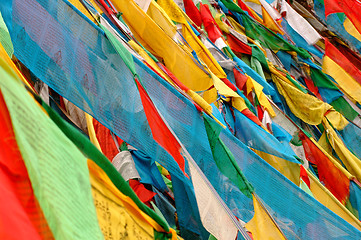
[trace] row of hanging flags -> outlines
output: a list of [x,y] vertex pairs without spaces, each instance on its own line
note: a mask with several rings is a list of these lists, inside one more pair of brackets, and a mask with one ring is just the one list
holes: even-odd
[[356,0],[317,0],[311,1],[259,0],[0,0],[0,109],[1,212],[0,237],[4,239],[361,239],[361,233],[361,21],[358,15],[361,10],[361,3]]

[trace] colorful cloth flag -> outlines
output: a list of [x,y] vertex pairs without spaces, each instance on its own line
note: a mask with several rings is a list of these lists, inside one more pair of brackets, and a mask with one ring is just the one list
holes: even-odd
[[359,32],[360,34],[361,32],[361,23],[359,19],[359,14],[361,11],[361,4],[359,1],[355,0],[324,0],[325,8],[325,14],[326,18],[329,14],[342,12],[346,14],[346,15],[350,20]]

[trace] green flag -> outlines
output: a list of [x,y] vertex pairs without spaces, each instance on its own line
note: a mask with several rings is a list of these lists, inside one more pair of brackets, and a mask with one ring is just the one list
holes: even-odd
[[338,87],[328,78],[326,74],[322,72],[322,70],[310,67],[311,77],[312,81],[314,82],[315,86],[325,88],[331,89],[338,90]]
[[329,104],[331,105],[339,112],[349,120],[352,121],[358,116],[358,114],[343,97],[340,97],[338,98]]
[[297,53],[301,57],[306,59],[312,57],[306,50],[297,47],[289,43],[273,32],[267,28],[259,24],[254,21],[246,14],[242,13],[241,16],[243,23],[244,28],[245,26],[246,34],[247,36],[259,41],[260,41],[263,46],[272,50],[275,51],[281,50],[286,51],[293,51]]
[[0,42],[3,47],[7,53],[10,57],[11,58],[14,52],[13,46],[9,32],[7,27],[2,17],[1,12],[0,13]]
[[208,138],[212,152],[214,160],[217,166],[222,173],[227,177],[248,197],[252,199],[252,193],[254,190],[252,185],[251,185],[243,174],[235,159],[233,155],[227,147],[222,141],[219,137],[220,132],[222,131],[222,127],[214,121],[209,117],[203,114],[203,117]]

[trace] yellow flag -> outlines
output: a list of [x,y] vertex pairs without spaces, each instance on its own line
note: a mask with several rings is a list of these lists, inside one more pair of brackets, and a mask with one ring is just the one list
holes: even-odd
[[354,79],[342,68],[335,62],[330,58],[326,55],[323,59],[323,61],[322,68],[323,72],[329,75],[336,81],[340,88],[344,91],[355,101],[356,101],[361,104],[361,85]]
[[346,119],[330,105],[326,103],[311,95],[304,93],[292,85],[287,81],[283,79],[276,75],[272,74],[272,78],[276,84],[277,88],[279,92],[285,99],[290,109],[294,115],[302,120],[307,123],[313,125],[317,125],[321,123],[324,118],[326,113],[327,119],[331,122],[334,127],[339,130],[343,129],[348,123]]
[[154,60],[150,57],[146,51],[135,42],[133,40],[129,40],[128,43],[140,56],[144,58],[144,59],[152,68],[156,70],[159,75],[165,79],[171,84],[174,85],[173,81],[169,78],[169,76],[164,73],[162,69],[159,68],[159,67]]
[[319,144],[319,148],[322,148],[325,153],[326,151],[329,155],[330,157],[332,154],[332,148],[330,144],[328,143],[326,131],[325,133],[324,131],[317,143]]
[[222,78],[226,78],[227,76],[222,68],[214,58],[213,56],[193,31],[187,22],[184,12],[180,9],[178,5],[172,0],[158,0],[157,2],[163,9],[165,13],[167,13],[170,19],[178,23],[182,24],[182,33],[184,38],[189,46],[194,50],[197,55],[202,61],[202,62],[206,64],[210,71],[212,71],[217,77]]
[[182,30],[183,35],[187,42],[195,52],[200,59],[206,64],[210,71],[214,74],[219,78],[227,78],[227,76],[222,68],[210,52],[196,35],[188,24],[184,24]]
[[332,108],[325,116],[334,127],[338,130],[343,130],[349,123],[347,119],[341,114]]
[[208,114],[212,114],[212,106],[209,104],[200,96],[192,90],[188,90],[187,93],[192,99],[195,103],[196,103]]
[[183,49],[158,26],[143,10],[139,8],[134,1],[122,0],[117,0],[113,2],[118,11],[123,13],[123,18],[132,31],[135,37],[144,47],[148,47],[158,56],[162,58],[167,68],[185,85],[195,91],[203,91],[209,89],[213,84],[207,70],[205,69],[201,69],[196,61]]
[[304,93],[295,87],[288,83],[282,80],[276,75],[271,75],[274,81],[280,94],[284,97],[290,109],[295,116],[299,118],[305,122],[312,125],[317,125],[321,123],[325,113],[331,108],[331,106],[321,101],[315,97]]
[[224,16],[224,14],[217,13],[215,17],[214,15],[214,18],[219,28],[224,32],[228,34],[230,33],[230,29],[229,31],[230,26],[229,26],[222,20]]
[[361,35],[350,20],[346,16],[346,18],[343,24],[346,31],[351,35],[361,42]]
[[245,2],[250,2],[260,5],[261,3],[260,4],[259,0],[245,0]]
[[250,231],[251,231],[253,239],[256,240],[262,240],[266,239],[271,240],[286,240],[286,239],[283,234],[275,223],[259,201],[256,196],[253,195],[254,213],[254,215],[252,219],[246,224],[246,228]]
[[361,161],[353,154],[350,151],[344,144],[335,131],[330,125],[326,119],[324,119],[323,122],[323,126],[325,127],[328,139],[332,147],[335,151],[338,156],[342,161],[342,162],[346,167],[346,169],[360,181],[361,181]]
[[[92,193],[100,227],[104,235],[105,239],[144,239],[154,240],[154,229],[160,232],[164,232],[164,229],[155,221],[149,216],[139,209],[132,199],[119,191],[111,181],[105,172],[96,164],[92,161],[88,159],[88,167],[89,169]],[[173,239],[176,239],[175,231],[171,229]]]
[[88,132],[89,138],[92,143],[100,150],[98,151],[102,151],[100,145],[96,136],[96,135],[93,123],[93,117],[88,114],[89,113],[84,112],[86,120]]
[[237,110],[241,112],[246,109],[248,108],[245,103],[244,99],[241,97],[234,91],[230,88],[222,81],[216,76],[213,74],[212,73],[212,77],[214,84],[214,85],[218,92],[218,94],[227,98],[227,102],[231,100],[232,104],[232,106],[236,108]]
[[162,29],[169,37],[174,38],[177,32],[177,28],[175,25],[164,10],[158,5],[158,3],[153,0],[151,2],[147,11],[147,15],[151,18],[156,22],[158,26],[162,28]]
[[239,32],[240,34],[245,35],[246,35],[245,32],[245,28],[241,25],[235,20],[231,17],[230,16],[226,16],[227,19],[231,25],[233,29]]
[[164,10],[169,16],[173,21],[180,23],[186,24],[187,22],[184,16],[183,12],[176,3],[172,0],[157,0],[157,2]]
[[[275,117],[276,115],[271,105],[263,91],[263,86],[261,85],[250,77],[248,76],[246,84],[247,88],[247,91],[253,89],[256,95],[261,106],[265,108],[267,110],[271,117]],[[247,95],[251,92],[250,91],[246,93],[248,94]]]
[[300,182],[300,165],[296,163],[292,162],[289,161],[273,155],[269,154],[259,150],[252,149],[253,151],[268,163],[291,181],[298,186],[299,186]]
[[129,205],[133,208],[132,204],[126,205],[125,206],[126,200],[132,201],[121,193],[114,187],[110,187],[101,182],[105,179],[105,181],[111,181],[105,177],[105,174],[96,164],[89,160],[88,164],[90,172],[90,177],[92,189],[92,193],[100,227],[104,235],[105,239],[121,239],[125,238],[134,239],[138,238],[143,239],[154,239],[153,227],[145,221],[138,210],[138,209],[128,209]]
[[[132,40],[128,42],[137,53],[145,59],[147,63],[151,66],[165,79],[171,84],[174,85],[173,81],[169,78],[169,76],[164,73],[158,66],[152,58],[136,43]],[[191,99],[203,109],[206,113],[214,118],[220,125],[224,127],[223,124],[218,121],[212,114],[212,108],[210,104],[204,99],[199,95],[192,90],[190,89],[186,91],[186,92]]]
[[227,97],[240,97],[237,93],[230,88],[221,80],[216,76],[213,74],[212,73],[212,77],[215,88],[216,88],[220,95]]
[[274,32],[279,33],[282,35],[284,34],[284,32],[270,15],[265,9],[262,5],[262,10],[263,22],[266,27],[274,31]]

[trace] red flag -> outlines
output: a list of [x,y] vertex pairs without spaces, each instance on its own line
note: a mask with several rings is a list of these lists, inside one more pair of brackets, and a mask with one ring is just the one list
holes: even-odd
[[185,174],[187,176],[185,172],[185,164],[183,156],[181,154],[181,147],[177,140],[173,135],[164,122],[147,93],[143,87],[136,78],[135,79],[140,95],[145,114],[149,124],[154,140],[170,154],[178,164],[180,168]]
[[15,138],[10,117],[3,97],[0,91],[0,165],[0,213],[0,239],[53,239],[53,237],[46,220],[38,203],[34,195],[29,177]]
[[325,40],[325,54],[335,62],[342,68],[353,78],[359,83],[361,84],[361,72],[358,68],[354,66],[352,62],[347,58],[334,46],[326,39]]
[[304,78],[307,88],[314,94],[315,94],[315,95],[318,99],[322,100],[322,98],[317,87],[317,86],[314,85],[313,81],[307,78]]
[[262,121],[264,114],[264,110],[260,104],[257,105],[257,110],[258,118],[261,122]]
[[347,176],[343,174],[341,170],[336,167],[318,147],[306,136],[301,132],[300,135],[306,156],[307,160],[312,163],[317,165],[318,172],[320,181],[325,184],[326,188],[330,190],[330,191],[341,203],[345,204],[345,203],[349,196],[349,189],[350,181]]
[[157,194],[147,189],[139,180],[133,179],[129,179],[129,181],[128,181],[130,186],[136,194],[141,201],[149,207],[151,207],[150,201],[154,201],[153,197]]
[[[114,140],[111,134],[112,134],[110,130],[104,126],[95,119],[93,117],[93,124],[96,137],[97,138],[102,152],[109,160],[110,161],[112,161],[115,156],[119,153],[119,149],[118,149]],[[121,141],[117,136],[116,138],[119,145],[122,145],[120,144],[119,144]]]
[[215,21],[209,9],[208,5],[204,4],[201,4],[200,7],[200,11],[203,23],[206,30],[210,39],[214,44],[217,39],[222,37],[222,33]]
[[358,68],[360,71],[361,67],[361,58],[355,53],[347,47],[340,44],[335,47],[347,58],[348,58],[350,62],[352,62],[354,66]]
[[252,18],[257,20],[256,18],[253,14],[249,7],[241,0],[238,0],[238,4],[240,8],[248,13]]
[[343,12],[343,9],[339,6],[338,2],[340,2],[337,0],[324,0],[325,10],[325,15],[327,19],[327,16],[334,13]]
[[246,55],[252,55],[252,49],[248,44],[244,43],[231,34],[227,34],[227,41],[231,49],[236,52],[248,54]]
[[262,127],[263,127],[263,126],[260,120],[248,109],[244,109],[241,113],[245,115],[248,118],[258,125]]
[[184,6],[186,13],[197,26],[201,27],[202,23],[202,20],[201,15],[198,9],[195,5],[192,0],[184,0]]
[[243,89],[246,85],[247,79],[248,79],[246,75],[245,75],[235,68],[233,68],[233,71],[235,78],[236,85],[239,90],[245,90]]
[[361,22],[359,16],[361,12],[361,2],[357,0],[324,0],[325,8],[325,15],[326,17],[331,14],[334,13],[343,12],[350,20],[354,25],[359,32],[361,33]]
[[307,173],[306,169],[301,165],[300,166],[300,177],[306,184],[310,189],[310,180]]

